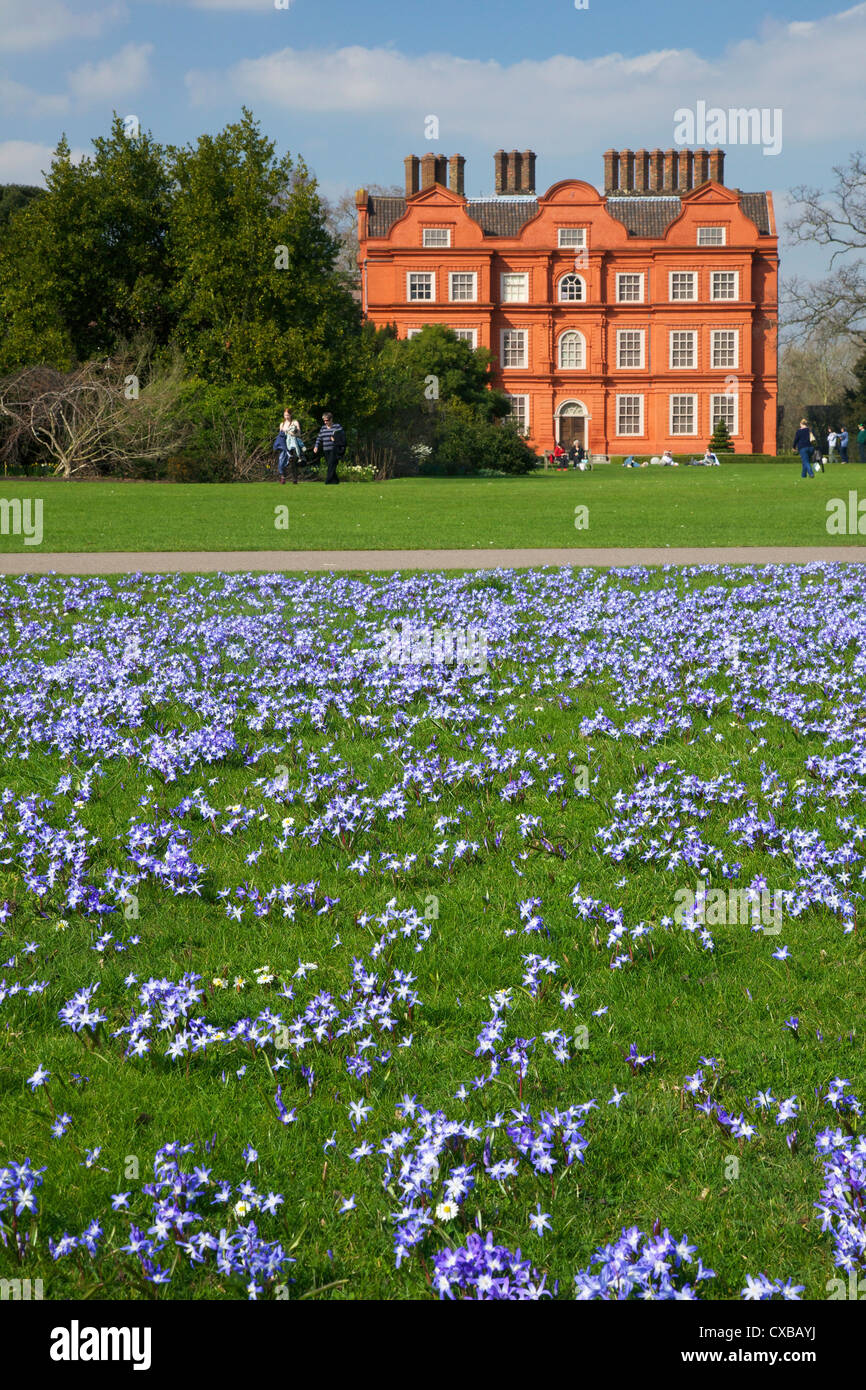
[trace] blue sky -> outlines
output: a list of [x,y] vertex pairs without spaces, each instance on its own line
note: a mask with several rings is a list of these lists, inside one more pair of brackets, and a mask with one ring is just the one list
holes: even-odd
[[[601,183],[604,148],[671,146],[678,108],[747,106],[782,111],[781,152],[764,156],[760,147],[728,145],[726,182],[745,189],[772,189],[781,223],[788,189],[798,181],[827,185],[832,167],[866,142],[866,4],[846,8],[819,0],[727,0],[724,6],[699,5],[692,0],[636,5],[618,0],[591,0],[580,10],[572,0],[366,0],[269,0],[39,0],[0,0],[0,181],[37,181],[62,130],[78,151],[107,128],[113,111],[135,116],[163,142],[183,143],[222,126],[249,104],[281,151],[304,154],[329,197],[364,183],[401,183],[403,155],[433,149],[467,156],[467,193],[492,193],[494,149],[531,147],[537,151],[539,190],[566,176]],[[786,271],[813,274],[823,271],[824,253],[814,249],[786,253]],[[438,117],[440,140],[425,140],[425,118]]]

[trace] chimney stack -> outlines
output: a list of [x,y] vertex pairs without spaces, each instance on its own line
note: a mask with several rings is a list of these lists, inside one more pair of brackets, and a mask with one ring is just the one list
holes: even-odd
[[702,148],[694,151],[693,178],[693,186],[698,187],[709,179],[709,153],[707,149]]
[[604,187],[606,195],[616,192],[619,185],[619,155],[616,150],[610,149],[604,152]]
[[634,192],[645,193],[649,187],[649,154],[647,150],[641,149],[634,155]]
[[520,193],[522,181],[522,159],[519,151],[513,150],[507,155],[507,171],[506,192],[512,194]]
[[677,184],[677,156],[676,151],[672,149],[664,150],[663,192],[670,193],[676,192]]
[[419,191],[419,171],[420,163],[417,156],[411,155],[404,159],[405,179],[405,195],[407,199],[410,198]]
[[619,192],[632,192],[634,188],[634,152],[629,149],[619,150]]
[[495,194],[500,195],[505,194],[508,175],[508,155],[501,149],[494,154],[495,185]]
[[437,156],[431,152],[427,152],[421,159],[421,189],[424,190],[433,187],[436,181],[436,172]]
[[664,154],[660,148],[655,148],[649,154],[649,182],[648,187],[651,192],[660,192],[663,186],[664,176]]
[[689,190],[693,187],[693,152],[689,149],[680,149],[678,155],[678,187],[681,192]]
[[461,155],[457,154],[452,156],[449,161],[449,171],[448,186],[454,193],[464,196],[464,182],[465,158]]
[[522,193],[529,195],[534,195],[536,191],[535,183],[536,179],[536,153],[530,150],[525,150],[522,155]]
[[724,184],[724,170],[725,152],[716,146],[709,154],[709,178],[714,181],[720,184]]
[[443,186],[447,186],[448,178],[448,161],[446,156],[441,155],[437,155],[435,165],[435,182]]

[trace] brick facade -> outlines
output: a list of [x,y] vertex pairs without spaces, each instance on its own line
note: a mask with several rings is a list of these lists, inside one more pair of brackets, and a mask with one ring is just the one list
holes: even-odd
[[462,157],[406,160],[407,197],[375,197],[360,189],[357,198],[364,314],[378,325],[395,324],[401,338],[431,322],[447,324],[493,354],[496,384],[510,394],[532,445],[540,451],[575,438],[595,453],[703,452],[717,415],[726,417],[738,453],[776,453],[778,246],[771,193],[743,193],[723,186],[723,151],[607,151],[604,194],[579,179],[559,182],[540,197],[534,193],[535,157],[531,151],[496,152],[496,197],[466,199]]

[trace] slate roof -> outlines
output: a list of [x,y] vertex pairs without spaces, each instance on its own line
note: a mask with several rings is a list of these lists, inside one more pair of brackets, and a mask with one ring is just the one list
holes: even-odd
[[[629,235],[635,237],[662,238],[671,222],[680,214],[681,202],[678,196],[646,196],[632,194],[620,196],[607,196],[606,210],[626,227]],[[467,200],[467,214],[478,222],[485,236],[504,238],[517,237],[523,226],[535,216],[538,210],[538,199],[525,196],[520,198],[497,197],[485,199]],[[386,237],[394,223],[406,212],[406,199],[402,197],[371,196],[369,202],[368,236],[373,239]],[[741,193],[741,209],[756,225],[760,234],[769,235],[769,210],[766,193]]]

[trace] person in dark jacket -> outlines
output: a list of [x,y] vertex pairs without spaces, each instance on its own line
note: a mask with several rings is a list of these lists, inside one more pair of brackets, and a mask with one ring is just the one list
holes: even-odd
[[341,424],[335,422],[331,413],[325,413],[322,418],[323,425],[318,434],[313,451],[317,455],[321,449],[327,464],[326,484],[338,484],[339,480],[336,475],[337,465],[345,452],[346,446],[346,438],[344,430]]
[[793,446],[799,453],[802,461],[801,478],[814,477],[811,459],[814,444],[812,434],[805,419],[802,419],[794,437]]
[[859,462],[866,462],[866,424],[861,423],[858,427],[857,441],[858,447],[858,458]]

